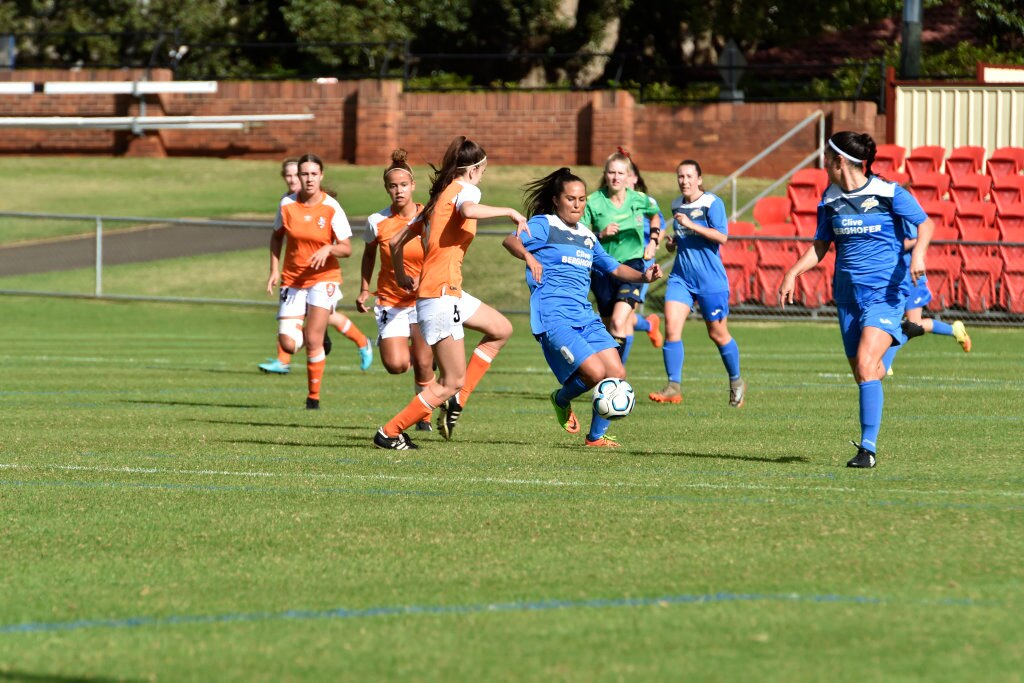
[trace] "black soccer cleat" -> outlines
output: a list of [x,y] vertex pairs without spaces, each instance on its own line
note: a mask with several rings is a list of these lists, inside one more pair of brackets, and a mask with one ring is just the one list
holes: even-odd
[[374,446],[382,449],[401,450],[418,449],[419,447],[403,432],[396,437],[388,437],[384,432],[382,426],[376,433],[373,440]]
[[875,453],[864,448],[860,445],[851,441],[851,443],[859,449],[856,456],[847,462],[847,467],[854,468],[874,468],[876,465],[876,460]]
[[320,403],[319,399],[316,399],[307,397],[306,402],[306,410],[320,410]]
[[325,356],[330,354],[333,346],[333,343],[330,338],[326,330],[325,330],[324,334],[323,343],[322,345]]
[[437,427],[442,436],[446,440],[451,440],[453,431],[463,411],[463,407],[459,403],[457,399],[458,394],[455,394],[439,406],[439,414],[437,420]]
[[416,431],[429,432],[433,431],[432,425],[429,420],[422,420],[415,425]]

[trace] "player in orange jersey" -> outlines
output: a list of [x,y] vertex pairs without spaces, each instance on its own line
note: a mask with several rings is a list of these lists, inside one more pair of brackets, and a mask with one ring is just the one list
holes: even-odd
[[[477,219],[509,217],[521,231],[526,228],[526,219],[515,208],[484,206],[479,185],[487,167],[487,158],[481,147],[463,135],[452,141],[445,153],[440,169],[435,169],[428,202],[422,214],[425,219],[406,226],[390,241],[396,282],[405,289],[417,292],[416,311],[421,332],[432,349],[440,374],[400,412],[376,432],[373,445],[382,448],[403,450],[417,447],[405,433],[405,429],[429,417],[435,408],[442,408],[437,424],[443,438],[449,439],[472,391],[512,333],[511,323],[501,313],[462,290],[462,264],[465,253],[474,237]],[[404,246],[418,235],[424,245],[424,261],[418,282],[405,271]],[[467,368],[463,326],[484,332]]]
[[[361,370],[367,370],[371,364],[373,355],[372,346],[367,338],[347,316],[335,311],[329,316],[328,324],[336,329],[353,342],[359,350]],[[272,358],[257,365],[262,372],[272,374],[287,374],[290,369],[291,354],[286,351],[278,344],[277,358]],[[300,189],[297,158],[288,158],[282,162],[281,174],[289,190],[281,198],[296,194]],[[331,346],[330,340],[325,331],[324,342],[325,352],[329,354]],[[275,230],[280,228],[279,221],[281,215],[279,211],[275,220]]]
[[[270,242],[270,273],[266,284],[269,294],[280,280],[279,343],[286,352],[294,353],[305,344],[307,352],[308,395],[306,409],[319,409],[320,388],[326,357],[323,345],[328,320],[341,296],[341,275],[338,258],[349,257],[351,229],[346,216],[338,202],[322,190],[323,164],[317,155],[307,154],[297,159],[301,187],[297,193],[283,198],[279,210],[280,226],[274,230]],[[281,248],[287,236],[284,258],[281,268]]]
[[[391,238],[412,221],[419,220],[423,205],[413,201],[415,186],[413,170],[407,162],[407,153],[403,148],[392,152],[392,161],[383,174],[385,188],[391,199],[391,206],[369,216],[363,237],[366,243],[363,254],[361,273],[361,289],[356,301],[357,310],[365,313],[370,311],[367,302],[371,296],[370,288],[378,250],[381,258],[373,309],[378,329],[377,343],[385,369],[391,374],[401,374],[413,368],[417,394],[430,384],[434,377],[432,351],[421,334],[416,317],[416,294],[397,285],[392,264],[390,242]],[[419,242],[411,241],[404,248],[404,263],[406,274],[413,278],[418,278],[423,262],[423,249]],[[416,424],[417,431],[431,431],[430,419],[425,419]]]

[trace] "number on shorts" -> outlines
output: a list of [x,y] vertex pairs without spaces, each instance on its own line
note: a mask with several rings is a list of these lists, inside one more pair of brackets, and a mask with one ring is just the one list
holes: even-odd
[[457,305],[453,307],[454,314],[453,317],[453,322],[457,324],[460,322],[461,316],[460,312]]
[[283,286],[280,290],[280,299],[281,303],[285,303],[288,297],[289,288]]
[[388,313],[386,309],[382,309],[380,315],[379,324],[383,326],[387,324],[388,320]]

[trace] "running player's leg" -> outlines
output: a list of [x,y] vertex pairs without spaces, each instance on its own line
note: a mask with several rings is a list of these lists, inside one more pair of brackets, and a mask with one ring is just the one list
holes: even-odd
[[[594,357],[600,362],[601,366],[596,372],[591,372],[588,380],[592,386],[602,379],[608,377],[625,378],[626,374],[625,369],[615,349],[608,349],[597,353]],[[619,443],[613,436],[606,434],[611,422],[605,418],[601,417],[592,407],[592,418],[590,428],[585,439],[585,445],[589,447],[618,447]]]
[[693,305],[693,297],[680,282],[671,278],[666,292],[665,311],[666,336],[662,350],[667,379],[667,386],[660,391],[649,393],[649,400],[662,403],[678,403],[682,401],[681,386],[681,376],[685,358],[685,354],[682,335],[685,324]]
[[475,348],[466,371],[465,381],[455,398],[459,411],[465,408],[470,396],[479,382],[489,369],[500,351],[512,335],[513,329],[510,321],[495,309],[464,292],[462,299],[462,310],[466,317],[463,322],[464,326],[476,331],[482,332],[484,336]]
[[746,385],[740,374],[740,358],[738,346],[734,338],[730,334],[727,326],[728,308],[728,291],[723,293],[703,295],[698,298],[709,336],[718,348],[729,378],[730,394],[729,405],[733,407],[741,407],[745,401]]
[[343,314],[336,311],[330,315],[329,324],[351,341],[352,341],[359,351],[360,359],[360,366],[361,370],[366,370],[372,362],[373,353],[372,348],[372,343],[367,336],[362,333],[352,320]]
[[[433,352],[423,337],[418,324],[411,323],[409,333],[409,345],[414,378],[415,393],[419,394],[434,381],[435,377],[433,368],[434,364]],[[429,418],[416,423],[416,431],[433,431]]]
[[307,311],[305,331],[306,335],[307,373],[308,394],[306,409],[319,409],[321,387],[326,361],[323,345],[323,341],[327,326],[330,313],[328,309],[310,305]]

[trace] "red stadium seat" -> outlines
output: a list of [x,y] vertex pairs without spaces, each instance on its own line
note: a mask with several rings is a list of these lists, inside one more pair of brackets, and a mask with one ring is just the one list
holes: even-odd
[[[1001,213],[997,212],[995,226],[999,232],[1002,240],[1007,241],[1017,241],[1024,242],[1024,203],[1023,205],[1010,207]],[[1020,235],[1020,239],[1013,239],[1007,235]]]
[[950,184],[950,180],[949,176],[939,173],[924,173],[917,177],[908,189],[913,196],[920,202],[927,202],[945,200]]
[[793,200],[790,218],[794,226],[797,235],[803,237],[813,237],[817,227],[817,212],[820,201],[820,194],[818,199],[813,199],[805,195],[790,195]]
[[965,204],[984,201],[989,194],[992,181],[988,176],[977,174],[961,176],[950,188],[950,197],[959,209]]
[[932,237],[931,247],[936,254],[945,255],[954,255],[958,254],[959,232],[955,227],[936,223]]
[[[1024,313],[1024,246],[1012,246],[1004,244],[999,247],[1003,263],[1003,272],[999,290],[999,304],[1008,311],[1014,313]],[[1014,241],[1024,242],[1024,235],[1020,235]]]
[[962,146],[953,149],[946,161],[945,169],[954,185],[963,176],[981,173],[986,150],[980,146]]
[[757,201],[753,209],[753,217],[756,222],[762,226],[775,223],[784,223],[788,221],[791,211],[792,201],[787,197],[763,197]]
[[831,302],[833,297],[832,292],[832,287],[835,265],[834,250],[830,249],[826,254],[824,259],[816,266],[802,274],[797,280],[795,298],[807,308],[818,308]]
[[1024,148],[1020,147],[1004,147],[995,150],[989,159],[986,165],[986,172],[994,181],[1006,175],[1015,175],[1020,173],[1024,168]]
[[958,209],[954,221],[954,226],[960,234],[960,238],[964,239],[965,230],[970,229],[994,227],[995,215],[995,205],[989,202],[978,201],[961,205]]
[[906,151],[904,147],[894,144],[883,144],[877,146],[875,159],[872,165],[872,172],[885,177],[890,180],[896,180],[893,176],[897,174],[904,175],[900,172],[903,166],[906,155]]
[[952,227],[956,211],[956,207],[953,202],[940,200],[941,201],[921,202],[922,208],[935,223],[937,227],[941,226],[946,227]]
[[991,197],[996,206],[998,212],[1002,212],[1012,206],[1024,205],[1024,176],[1014,175],[1008,175],[1000,178],[994,181],[991,191]]
[[[754,297],[764,305],[775,305],[777,301],[777,292],[785,273],[795,262],[800,254],[799,243],[794,240],[757,240],[754,245],[758,256],[754,282]],[[795,226],[790,223],[769,223],[762,226],[759,235],[777,237],[795,237]]]
[[976,242],[983,242],[988,243],[975,245],[962,244],[958,245],[958,252],[964,260],[986,257],[998,257],[998,244],[1000,240],[1000,232],[994,227],[988,227],[983,225],[966,223],[960,226],[959,237],[961,241]]
[[[757,233],[756,227],[753,223],[742,221],[734,221],[728,223],[728,233],[729,237],[738,236],[749,236]],[[753,251],[752,246],[750,251]]]
[[913,149],[910,154],[905,160],[906,170],[910,177],[912,183],[916,181],[917,177],[925,173],[932,173],[941,172],[943,160],[947,151],[943,146],[932,146],[921,146]]
[[956,303],[956,283],[959,278],[961,270],[961,260],[959,256],[953,255],[933,255],[927,259],[927,274],[929,287],[934,298],[928,305],[928,310],[941,311]]
[[811,168],[797,171],[790,180],[787,190],[787,194],[793,201],[797,198],[812,198],[816,203],[820,202],[822,194],[829,184],[827,172],[823,169]]
[[958,291],[958,303],[973,312],[984,311],[997,305],[997,288],[1003,269],[1003,261],[998,255],[964,257]]
[[[757,260],[757,255],[750,241],[741,239],[731,239],[720,247],[720,253],[729,284],[730,292],[729,304],[734,305],[746,302],[752,298],[752,282]],[[730,224],[730,234],[733,230],[733,224]]]

